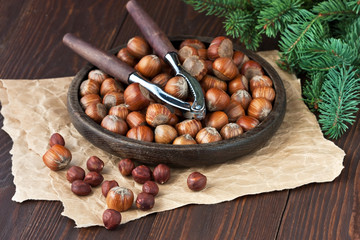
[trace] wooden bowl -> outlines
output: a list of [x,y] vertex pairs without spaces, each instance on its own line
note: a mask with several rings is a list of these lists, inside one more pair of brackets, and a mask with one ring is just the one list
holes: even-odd
[[[276,94],[271,113],[255,128],[239,136],[234,138],[213,143],[190,145],[183,145],[161,144],[153,142],[145,142],[131,139],[109,131],[103,128],[87,116],[81,106],[79,101],[80,97],[79,93],[79,89],[81,82],[87,79],[88,71],[97,68],[89,64],[78,72],[69,86],[67,102],[67,106],[70,117],[73,124],[80,134],[97,147],[122,158],[130,158],[145,164],[152,165],[163,163],[173,166],[181,167],[202,166],[226,162],[248,154],[262,147],[274,134],[281,124],[285,115],[286,103],[286,94],[282,81],[277,73],[270,64],[258,55],[239,46],[234,45],[234,49],[242,51],[251,59],[261,64],[265,72],[273,81]],[[170,38],[176,49],[184,39],[191,38],[196,38],[208,45],[213,38],[203,37],[184,36]],[[115,55],[124,45],[109,51]]]

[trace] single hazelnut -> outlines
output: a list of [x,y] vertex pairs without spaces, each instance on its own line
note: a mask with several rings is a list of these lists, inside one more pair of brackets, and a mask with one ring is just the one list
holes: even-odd
[[255,98],[264,98],[271,102],[275,99],[275,90],[271,87],[256,87],[252,92],[252,97]]
[[124,102],[124,93],[122,92],[107,92],[103,98],[102,103],[107,107],[105,108],[109,109],[114,106],[125,103]]
[[246,110],[248,107],[252,99],[251,95],[248,91],[244,90],[238,90],[233,94],[231,96],[231,100],[235,101],[239,103],[240,103],[244,110]]
[[142,188],[142,192],[148,193],[154,195],[152,196],[156,196],[157,195],[159,191],[159,187],[158,186],[155,182],[151,181],[147,181],[143,184]]
[[204,43],[197,39],[186,39],[182,41],[179,47],[180,49],[185,46],[190,46],[195,48],[196,49],[205,49],[206,47]]
[[243,130],[238,124],[234,123],[228,123],[221,129],[220,133],[223,139],[228,139],[241,135],[243,132]]
[[262,87],[271,87],[273,86],[273,82],[272,81],[268,76],[264,75],[257,75],[253,77],[252,77],[249,82],[249,87],[251,92],[253,92],[255,88]]
[[123,159],[119,161],[118,166],[120,172],[123,176],[127,176],[131,175],[132,171],[135,167],[135,165],[133,161],[131,159],[127,158],[125,159]]
[[91,70],[88,74],[88,79],[94,80],[100,84],[107,78],[110,77],[107,74],[102,71],[98,69],[93,69],[95,70]]
[[128,130],[128,126],[126,122],[122,119],[114,115],[106,115],[101,122],[101,126],[106,129],[110,131],[121,135],[125,135],[126,134]]
[[170,120],[171,114],[170,110],[164,105],[163,104],[155,103],[154,104],[150,104],[147,109],[145,117],[146,117],[146,121],[149,125],[153,127],[157,127],[159,125],[165,124]]
[[242,68],[241,67],[245,62],[249,61],[249,60],[248,56],[243,53],[244,52],[238,51],[234,51],[233,58],[234,63],[235,63],[238,68]]
[[218,88],[224,91],[227,91],[227,84],[225,81],[221,80],[218,78],[214,76],[210,75],[205,75],[201,82],[200,83],[201,86],[204,90],[206,92],[211,88]]
[[180,99],[184,100],[187,98],[188,94],[188,85],[185,79],[181,76],[176,76],[171,78],[167,81],[167,82],[164,88],[164,91],[173,96]]
[[260,121],[261,121],[266,117],[268,116],[272,109],[272,105],[270,101],[269,101],[264,98],[255,98],[250,102],[247,112],[248,110],[248,115],[254,117]]
[[241,126],[244,131],[248,131],[252,129],[258,125],[259,124],[259,120],[253,117],[244,115],[239,117],[236,122],[239,126]]
[[261,76],[264,75],[264,72],[261,66],[258,62],[251,60],[244,62],[241,68],[241,74],[245,76],[248,80],[252,79],[254,76],[259,75]]
[[223,110],[227,107],[230,101],[230,96],[224,91],[218,88],[211,88],[206,92],[205,97],[206,105],[208,110],[212,112],[214,111],[218,111]]
[[125,89],[124,94],[124,98],[125,102],[128,106],[128,109],[132,111],[137,111],[142,109],[146,107],[150,104],[150,96],[148,90],[141,86],[140,84],[136,83],[132,83]]
[[173,144],[174,145],[186,145],[197,144],[195,140],[191,135],[187,134],[183,134],[185,135],[182,135],[174,139]]
[[224,126],[229,123],[228,117],[225,112],[221,111],[217,111],[215,112],[209,113],[205,119],[205,123],[206,127],[212,127],[219,131]]
[[107,114],[107,110],[105,106],[101,103],[96,103],[88,106],[85,110],[85,114],[87,115],[96,122],[98,123],[102,123],[101,122],[106,115]]
[[183,67],[190,75],[194,77],[199,81],[207,74],[207,67],[205,61],[198,56],[197,55],[193,55],[186,58],[183,63]]
[[151,48],[149,44],[147,43],[145,39],[139,36],[136,36],[128,40],[127,45],[127,49],[130,54],[139,59],[151,53]]
[[153,142],[154,139],[154,135],[153,131],[150,127],[143,125],[145,126],[139,126],[132,128],[127,132],[126,137],[133,139],[140,140],[140,141]]
[[209,59],[214,60],[220,57],[225,57],[232,58],[233,56],[233,45],[232,41],[228,38],[223,36],[218,36],[212,40],[209,46],[207,51],[207,55]]
[[87,183],[82,180],[76,180],[72,182],[71,187],[71,191],[75,194],[79,196],[84,196],[89,195],[92,191],[91,186]]
[[100,103],[102,103],[102,101],[101,97],[97,94],[88,94],[86,95],[82,97],[81,96],[80,103],[83,109],[85,109],[89,106],[93,104]]
[[72,158],[72,155],[70,151],[65,147],[61,145],[57,144],[55,144],[44,154],[42,158],[45,165],[49,168],[54,171],[57,171],[65,168],[70,162]]
[[109,109],[108,115],[115,115],[120,118],[124,120],[126,120],[127,117],[129,113],[128,106],[125,104],[121,104],[114,106]]
[[76,180],[83,180],[85,176],[85,170],[78,166],[71,166],[67,171],[66,176],[67,180],[71,183],[75,181]]
[[[176,129],[173,126],[169,125],[159,125],[155,127],[154,134],[155,142],[165,144],[173,143],[171,142],[178,136],[177,133]],[[176,118],[176,115],[172,115],[175,116]]]
[[132,205],[134,201],[134,196],[133,192],[129,189],[122,187],[114,187],[109,190],[107,195],[106,198],[106,202],[109,209],[113,209],[119,212],[125,211],[131,208]]
[[115,78],[107,78],[101,83],[100,90],[100,94],[101,96],[105,96],[107,93],[114,92],[122,92],[124,91],[124,87],[122,85],[119,81],[114,79]]
[[93,172],[89,172],[85,175],[84,182],[88,183],[90,186],[94,187],[98,186],[103,182],[104,178],[100,173],[92,171]]
[[122,61],[129,65],[129,66],[134,67],[136,64],[136,58],[132,55],[131,55],[126,47],[121,49],[120,49],[116,56]]
[[228,87],[229,93],[232,94],[236,92],[238,90],[249,90],[249,85],[248,81],[244,75],[238,74],[234,79],[229,82]]
[[240,103],[234,100],[231,100],[227,107],[224,110],[224,111],[228,117],[229,121],[230,122],[234,122],[241,116],[245,115],[245,111]]
[[157,75],[151,80],[152,83],[157,84],[160,88],[164,89],[165,86],[168,81],[171,77],[171,75],[167,73],[161,73]]
[[239,71],[237,67],[231,58],[225,57],[221,57],[216,59],[215,59],[212,66],[214,74],[219,78],[225,81],[229,81],[235,78],[239,73]]
[[106,229],[111,230],[116,229],[117,227],[121,222],[121,213],[113,209],[106,209],[103,213],[102,217],[103,223]]
[[196,48],[189,46],[183,46],[183,47],[179,49],[178,54],[180,62],[183,63],[185,59],[191,56],[195,55],[199,56],[198,51]]
[[88,79],[84,81],[83,81],[80,86],[80,95],[83,96],[87,95],[88,94],[99,94],[100,86],[99,82],[98,82],[94,80]]
[[138,194],[136,200],[136,205],[138,209],[145,211],[150,209],[153,208],[153,207],[155,203],[155,199],[153,195],[148,193],[142,192]]
[[189,134],[190,136],[194,138],[198,132],[199,132],[202,127],[202,125],[200,121],[195,119],[187,119],[175,125],[175,127],[179,135]]
[[152,176],[150,168],[144,165],[140,165],[136,167],[132,170],[132,176],[135,182],[140,183],[138,184],[143,184],[147,181],[151,180],[151,176]]
[[197,49],[197,55],[201,58],[199,59],[207,60],[207,49],[203,48],[199,49]]
[[57,133],[53,133],[50,138],[49,143],[50,147],[51,147],[56,144],[58,144],[64,146],[65,146],[65,141],[61,134]]
[[139,62],[136,64],[134,68],[145,77],[148,78],[152,78],[159,74],[161,70],[161,63],[159,58],[157,55],[151,54],[152,55],[147,55],[141,58]]
[[189,188],[190,189],[194,191],[199,191],[203,190],[206,186],[207,182],[207,177],[204,175],[198,172],[194,172],[190,174],[187,179],[187,184]]
[[163,184],[167,182],[170,178],[170,167],[164,164],[159,164],[154,168],[153,172],[153,176],[155,181],[156,182],[160,184]]
[[144,114],[138,111],[133,111],[128,114],[126,118],[126,121],[130,128],[133,128],[139,126],[146,125],[146,119]]
[[114,180],[106,180],[108,181],[104,181],[101,185],[102,191],[103,196],[106,197],[110,189],[114,187],[118,187],[119,186],[117,182]]
[[198,132],[195,138],[196,142],[200,144],[215,142],[222,140],[222,138],[220,134],[215,128],[211,127],[205,127]]
[[88,158],[86,165],[87,165],[87,169],[90,171],[94,171],[99,173],[103,170],[104,166],[104,162],[98,157],[96,156],[92,156]]

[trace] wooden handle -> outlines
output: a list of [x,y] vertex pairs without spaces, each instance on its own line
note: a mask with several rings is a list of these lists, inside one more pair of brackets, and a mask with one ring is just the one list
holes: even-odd
[[63,43],[70,48],[79,55],[89,62],[108,74],[118,79],[123,83],[128,84],[129,75],[136,71],[131,67],[123,62],[115,56],[97,48],[68,32],[63,38]]
[[154,21],[141,7],[135,0],[131,0],[127,3],[126,7],[128,11],[140,29],[142,33],[154,50],[160,57],[164,59],[165,55],[169,52],[177,52],[168,38],[162,30],[158,26]]

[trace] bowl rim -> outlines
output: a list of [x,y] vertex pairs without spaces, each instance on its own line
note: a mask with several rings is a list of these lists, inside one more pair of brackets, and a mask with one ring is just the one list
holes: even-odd
[[[248,144],[261,135],[266,128],[276,128],[271,130],[275,132],[281,124],[285,115],[286,103],[286,94],[283,82],[276,70],[265,60],[257,54],[234,43],[234,50],[241,51],[251,59],[259,63],[262,67],[264,71],[273,81],[274,87],[276,94],[273,104],[272,110],[266,118],[257,126],[253,129],[233,138],[205,144],[184,145],[162,144],[154,142],[148,142],[132,139],[112,132],[102,127],[86,115],[80,103],[79,89],[81,82],[87,79],[87,73],[91,70],[96,68],[95,66],[89,63],[78,72],[70,83],[68,93],[67,103],[69,114],[70,112],[77,118],[82,120],[84,125],[89,129],[89,132],[93,131],[97,135],[107,138],[113,138],[115,143],[129,145],[130,143],[132,147],[150,148],[159,147],[164,151],[184,150],[189,151],[205,151],[212,150],[215,146],[219,149],[226,149],[227,146],[237,144],[240,148],[242,141],[244,145]],[[213,37],[194,36],[184,35],[169,37],[172,42],[180,42],[186,39],[198,39],[206,44],[210,43]],[[126,43],[110,50],[110,54],[115,54],[122,48],[126,46]],[[72,101],[75,91],[78,96],[78,101]]]

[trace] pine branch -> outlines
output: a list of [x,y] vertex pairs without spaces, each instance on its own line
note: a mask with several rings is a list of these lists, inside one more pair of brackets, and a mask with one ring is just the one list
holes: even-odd
[[322,100],[319,104],[319,121],[325,134],[331,138],[337,138],[343,134],[349,126],[346,124],[352,124],[355,120],[355,114],[358,110],[357,106],[360,102],[360,78],[357,76],[356,71],[352,66],[343,66],[330,69],[323,84],[321,98]]
[[246,0],[240,1],[242,0],[182,0],[186,3],[190,5],[197,11],[206,13],[206,15],[214,15],[220,17],[226,16],[229,13],[235,11],[239,9],[245,9],[248,5],[248,1]]
[[321,101],[321,95],[322,85],[324,80],[324,76],[325,76],[323,72],[319,72],[317,73],[316,73],[310,77],[310,80],[306,81],[306,82],[303,87],[303,93],[302,93],[304,97],[303,101],[306,103],[311,111],[317,111],[318,109],[319,102]]
[[356,14],[359,14],[360,12],[360,4],[359,0],[352,0],[354,1],[349,1],[346,3],[349,8],[353,10]]

